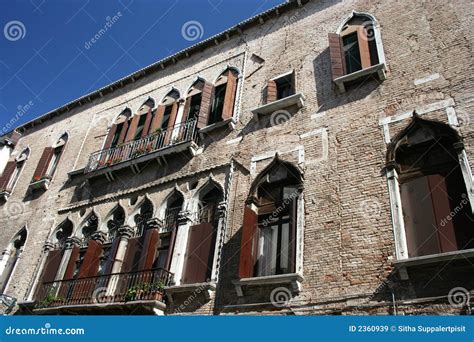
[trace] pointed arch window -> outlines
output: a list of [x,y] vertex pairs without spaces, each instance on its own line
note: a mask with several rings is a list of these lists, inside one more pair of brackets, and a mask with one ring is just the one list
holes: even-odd
[[225,121],[230,119],[233,117],[234,107],[236,97],[238,73],[232,69],[228,69],[223,73],[222,73],[214,84],[214,88],[211,108],[208,123],[208,125],[214,124],[221,121]]
[[13,190],[19,179],[22,170],[30,154],[30,148],[25,148],[18,157],[13,160],[8,162],[2,175],[0,178],[0,191],[2,194],[5,201],[9,196]]
[[1,272],[0,281],[0,293],[4,293],[9,282],[13,274],[16,265],[19,259],[24,247],[27,237],[27,231],[24,227],[13,239],[10,243],[7,249],[3,252],[2,259],[0,263]]
[[456,132],[445,124],[421,119],[415,116],[411,124],[394,139],[387,154],[387,164],[390,171],[397,175],[391,179],[398,178],[397,187],[399,191],[403,219],[404,237],[409,258],[421,256],[425,256],[474,248],[474,231],[472,230],[474,219],[471,206],[458,157],[458,148],[460,139]]

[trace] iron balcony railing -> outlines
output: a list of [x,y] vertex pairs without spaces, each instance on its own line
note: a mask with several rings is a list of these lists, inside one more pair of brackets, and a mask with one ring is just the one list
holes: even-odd
[[134,159],[166,148],[178,144],[191,141],[196,141],[197,137],[196,120],[191,120],[184,123],[175,125],[172,129],[163,130],[138,140],[133,141],[120,145],[116,147],[95,152],[91,156],[84,172],[87,173],[108,167],[116,164]]
[[172,232],[178,225],[178,217],[179,213],[181,210],[181,208],[170,208],[166,210],[165,216],[164,225],[161,231],[163,233]]
[[37,309],[76,305],[93,304],[121,303],[136,301],[149,300],[163,301],[164,288],[172,283],[173,279],[173,274],[161,268],[151,270],[120,273],[83,278],[48,282],[41,284],[36,299],[36,307]]

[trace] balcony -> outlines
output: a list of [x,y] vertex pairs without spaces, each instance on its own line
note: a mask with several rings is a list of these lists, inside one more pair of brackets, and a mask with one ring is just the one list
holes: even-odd
[[81,313],[87,312],[96,313],[100,310],[104,312],[116,311],[125,312],[127,305],[131,310],[144,309],[150,311],[165,310],[164,297],[164,289],[173,282],[173,274],[163,269],[154,269],[152,270],[120,273],[77,279],[64,280],[44,283],[40,285],[36,296],[35,311],[47,314],[75,311]]
[[194,155],[197,150],[197,139],[196,120],[192,120],[184,123],[176,125],[171,129],[163,130],[144,138],[126,143],[113,148],[96,152],[91,155],[84,172],[88,178],[127,167],[132,167],[152,159],[156,159],[171,154],[181,152],[188,150]]

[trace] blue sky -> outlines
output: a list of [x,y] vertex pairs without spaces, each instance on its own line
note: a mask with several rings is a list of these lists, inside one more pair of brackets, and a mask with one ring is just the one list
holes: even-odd
[[[1,0],[0,8],[0,135],[17,126],[163,58],[224,30],[247,18],[283,2],[283,0],[112,0]],[[189,27],[187,33],[183,34],[183,27]],[[94,43],[92,39],[97,35],[98,39]]]

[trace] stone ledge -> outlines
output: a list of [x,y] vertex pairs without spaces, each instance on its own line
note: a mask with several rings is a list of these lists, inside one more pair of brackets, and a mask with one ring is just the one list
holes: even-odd
[[345,75],[335,79],[334,82],[342,93],[345,92],[345,83],[356,80],[360,78],[374,74],[377,74],[380,80],[382,81],[386,79],[386,65],[383,63],[377,64],[367,68]]
[[301,93],[297,93],[292,95],[270,103],[260,106],[251,110],[252,113],[257,116],[270,114],[276,111],[284,109],[294,105],[297,105],[299,109],[304,106],[305,96]]
[[240,298],[244,295],[242,287],[245,286],[275,285],[290,284],[293,292],[298,293],[301,291],[301,282],[304,281],[304,277],[296,272],[287,274],[267,276],[247,278],[244,278],[237,280],[232,281],[235,287],[237,293]]
[[172,304],[174,300],[173,294],[182,293],[204,293],[207,300],[211,300],[211,292],[216,291],[216,284],[212,282],[206,282],[204,283],[199,283],[179,285],[165,287],[165,292],[168,299]]

